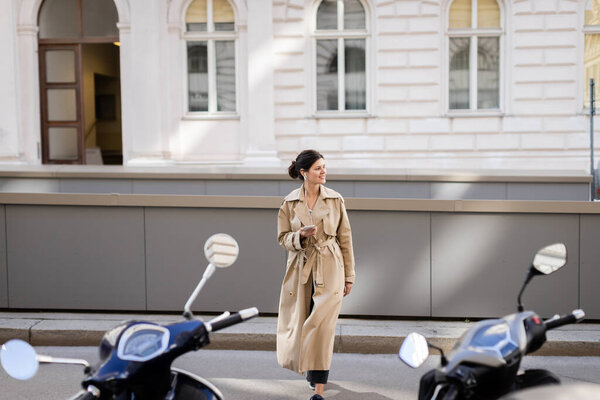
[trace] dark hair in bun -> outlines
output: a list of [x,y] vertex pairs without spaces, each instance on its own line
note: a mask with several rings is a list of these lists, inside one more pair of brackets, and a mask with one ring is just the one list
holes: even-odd
[[315,150],[304,150],[297,156],[296,160],[292,161],[288,169],[288,173],[293,179],[297,179],[304,180],[302,174],[300,174],[300,169],[309,170],[314,163],[320,159],[324,159],[322,154]]

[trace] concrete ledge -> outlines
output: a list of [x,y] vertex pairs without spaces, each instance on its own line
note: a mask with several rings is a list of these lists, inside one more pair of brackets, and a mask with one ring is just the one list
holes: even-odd
[[97,346],[100,342],[105,332],[118,324],[113,321],[81,320],[44,320],[31,329],[30,338],[30,343],[35,346],[62,346],[66,345],[73,346]]
[[[73,194],[51,193],[0,193],[0,204],[15,205],[49,205],[72,206],[97,206],[120,207],[217,208],[255,209],[278,209],[281,204],[282,198],[278,196],[212,196],[127,194]],[[437,212],[472,213],[526,213],[537,214],[541,213],[564,214],[600,214],[600,202],[566,201],[528,201],[506,200],[450,200],[350,198],[346,200],[347,210],[380,211]]]
[[[106,166],[66,165],[14,166],[0,165],[0,177],[9,178],[44,178],[101,179],[168,179],[195,180],[199,179],[230,180],[289,180],[286,170],[289,163],[277,167],[263,168],[251,168],[241,165],[198,165],[193,167],[179,166],[144,167]],[[328,180],[352,181],[356,180],[369,181],[421,181],[444,182],[557,182],[565,183],[592,182],[592,177],[588,172],[581,170],[511,170],[507,169],[459,170],[435,169],[368,168],[328,168]]]
[[30,329],[42,320],[28,319],[16,319],[10,318],[8,319],[0,319],[0,343],[3,343],[11,339],[19,339],[24,340],[30,342]]

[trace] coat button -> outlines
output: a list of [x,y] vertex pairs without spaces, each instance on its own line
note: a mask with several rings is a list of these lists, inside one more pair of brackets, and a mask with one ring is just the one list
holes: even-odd
[[293,292],[290,292],[289,295],[292,296],[293,296]]
[[337,296],[339,292],[337,291],[336,290],[334,294]]

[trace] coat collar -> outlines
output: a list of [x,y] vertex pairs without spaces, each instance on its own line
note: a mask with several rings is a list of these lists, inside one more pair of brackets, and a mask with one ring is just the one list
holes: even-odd
[[317,225],[330,211],[325,200],[333,198],[341,198],[341,195],[333,190],[321,185],[320,188],[319,197],[316,202],[311,215],[306,204],[304,190],[302,186],[299,188],[291,192],[283,201],[296,201],[297,203],[294,207],[295,213],[301,221],[303,225]]
[[[299,188],[294,190],[284,198],[284,201],[299,201],[304,202],[305,198],[304,193],[303,186],[302,184]],[[321,199],[336,198],[343,198],[340,194],[333,190],[324,186],[325,185],[320,185],[320,192],[319,196]]]

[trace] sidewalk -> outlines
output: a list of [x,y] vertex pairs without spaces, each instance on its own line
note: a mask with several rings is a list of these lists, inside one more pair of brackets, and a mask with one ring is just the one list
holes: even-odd
[[[127,320],[144,320],[164,324],[180,321],[182,317],[178,315],[138,314],[12,312],[0,312],[0,344],[14,337],[25,340],[36,346],[97,346],[104,333],[121,322]],[[449,350],[461,334],[474,323],[446,321],[414,321],[372,320],[341,318],[338,323],[334,351],[344,353],[397,353],[402,342],[409,333],[415,331],[422,334],[435,344]],[[258,317],[246,322],[238,324],[219,332],[211,334],[211,344],[206,349],[259,350],[275,350],[276,317]],[[535,355],[572,356],[600,356],[600,324],[581,323],[576,325],[570,325],[548,332],[548,341]],[[202,319],[206,320],[213,318],[209,316]]]

